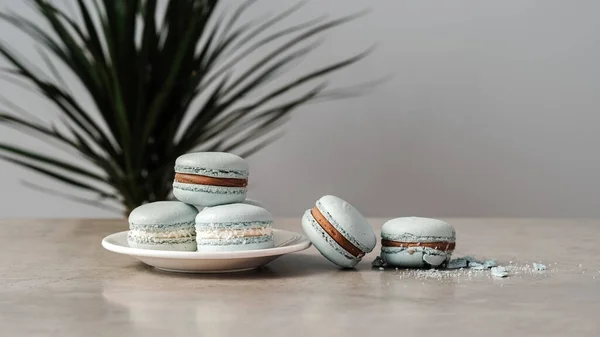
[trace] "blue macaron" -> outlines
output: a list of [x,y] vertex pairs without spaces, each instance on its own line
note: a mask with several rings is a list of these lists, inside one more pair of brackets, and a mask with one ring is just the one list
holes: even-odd
[[178,201],[160,201],[152,203],[145,204],[134,209],[130,214],[128,220],[130,228],[127,239],[130,247],[157,250],[190,251],[196,251],[195,217],[198,213],[196,208]]
[[231,203],[243,202],[246,198],[249,169],[249,165],[244,159],[233,154],[220,152],[200,152],[186,154],[177,158],[175,165],[175,177],[173,185],[173,195],[179,200],[186,203],[199,206],[212,206]]
[[230,204],[208,207],[199,212],[195,220],[197,247],[198,251],[207,252],[252,250],[272,248],[274,246],[272,225],[273,223],[273,218],[270,212],[263,208],[258,206],[242,203]]
[[388,266],[405,267],[410,268],[437,267],[448,263],[455,247],[456,235],[455,229],[451,225],[444,221],[436,219],[417,217],[402,217],[387,221],[381,228],[382,245],[381,252],[381,257]]
[[371,252],[376,244],[376,236],[371,226],[363,216],[351,205],[342,199],[335,196],[327,195],[319,199],[314,207],[306,211],[302,219],[302,227],[309,239],[324,257],[333,263],[343,268],[352,268],[359,262],[365,254]]

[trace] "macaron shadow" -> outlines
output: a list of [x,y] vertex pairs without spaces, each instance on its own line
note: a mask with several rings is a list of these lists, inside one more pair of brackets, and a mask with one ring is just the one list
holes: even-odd
[[227,273],[183,273],[166,271],[158,269],[140,262],[133,263],[125,268],[133,268],[137,271],[149,272],[182,279],[200,279],[215,280],[219,279],[240,280],[279,279],[306,277],[316,274],[340,271],[340,269],[323,258],[319,255],[297,253],[283,256],[272,262],[255,270]]

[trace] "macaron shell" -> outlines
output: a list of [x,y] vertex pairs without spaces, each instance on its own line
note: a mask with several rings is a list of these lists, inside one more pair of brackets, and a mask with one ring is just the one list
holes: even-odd
[[381,254],[381,258],[385,261],[388,266],[393,266],[411,268],[420,268],[428,265],[432,267],[438,267],[446,261],[450,260],[451,256],[450,252],[446,253],[438,251],[434,254],[430,254],[426,251],[418,251],[414,250],[411,254],[410,249],[398,250],[395,251],[391,250],[382,250]]
[[391,253],[381,252],[381,258],[385,261],[388,266],[395,266],[411,268],[419,268],[424,266],[423,259],[423,252],[415,252],[411,254],[406,250]]
[[447,241],[454,242],[456,237],[454,228],[449,224],[441,220],[428,218],[416,217],[402,217],[389,220],[382,226],[381,231],[382,238],[402,242],[424,242]]
[[195,219],[196,224],[205,223],[212,223],[216,224],[221,223],[246,222],[261,221],[273,221],[273,217],[269,211],[261,207],[243,203],[237,203],[233,204],[221,205],[206,208],[201,212],[199,212]]
[[436,255],[430,254],[426,254],[426,252],[423,256],[423,261],[432,266],[436,267],[440,265],[446,261],[450,261],[451,253],[449,254]]
[[143,225],[167,225],[183,223],[193,221],[198,213],[198,210],[193,206],[177,201],[159,201],[142,205],[134,209],[129,215],[128,220],[130,224]]
[[185,154],[177,158],[175,164],[175,172],[201,175],[217,177],[238,178],[248,178],[249,166],[244,159],[231,153],[219,152],[197,152]]
[[372,227],[362,215],[350,204],[337,196],[327,195],[320,198],[316,204],[318,208],[328,221],[349,241],[365,253],[371,252],[376,245],[377,239]]
[[203,206],[214,206],[223,204],[238,203],[244,201],[246,197],[246,188],[223,187],[202,185],[187,184],[175,182],[173,184],[173,196],[179,200],[190,205]]
[[361,259],[353,256],[347,252],[324,231],[311,214],[311,210],[309,208],[304,214],[302,218],[302,226],[305,233],[311,242],[320,253],[331,262],[343,268],[353,268]]

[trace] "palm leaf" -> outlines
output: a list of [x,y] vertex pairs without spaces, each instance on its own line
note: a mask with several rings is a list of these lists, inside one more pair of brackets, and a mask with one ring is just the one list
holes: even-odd
[[96,193],[104,198],[109,198],[116,199],[117,197],[110,193],[104,191],[94,186],[79,180],[74,179],[66,175],[56,172],[47,169],[37,165],[28,163],[25,161],[17,159],[2,155],[0,155],[0,159],[7,161],[32,170],[59,181],[72,186],[89,191]]
[[90,178],[97,181],[105,181],[106,178],[94,173],[90,171],[61,160],[54,158],[38,153],[32,151],[9,145],[0,143],[0,150],[31,160],[44,164],[57,167],[57,168],[68,171],[75,174],[81,175],[85,177]]
[[34,190],[44,193],[48,194],[54,197],[58,196],[65,199],[88,205],[115,213],[120,213],[121,211],[119,208],[106,204],[102,201],[104,198],[93,199],[81,197],[53,189],[45,187],[26,181],[22,181],[22,184]]
[[[351,55],[297,77],[285,79],[284,72],[318,48],[326,33],[357,18],[363,13],[327,20],[325,14],[303,22],[283,24],[283,28],[273,28],[292,18],[305,3],[299,2],[278,13],[264,18],[247,18],[248,10],[256,1],[243,1],[229,12],[222,9],[218,0],[168,0],[162,13],[156,0],[77,0],[72,8],[65,10],[46,0],[28,0],[42,20],[32,20],[7,11],[0,13],[0,18],[33,39],[46,70],[39,69],[0,40],[0,55],[10,66],[3,75],[10,83],[23,86],[44,98],[57,109],[60,115],[56,123],[49,124],[38,118],[44,111],[25,111],[9,100],[1,99],[0,125],[10,127],[62,149],[74,157],[68,160],[9,143],[0,143],[0,158],[72,187],[99,195],[98,199],[81,198],[67,193],[56,194],[72,200],[109,207],[101,201],[107,198],[121,203],[126,211],[147,202],[165,199],[171,191],[174,160],[180,155],[194,150],[236,152],[246,158],[282,136],[281,127],[290,118],[290,112],[307,103],[356,95],[369,87],[328,88],[328,76],[361,60],[369,51]],[[70,92],[64,74],[65,70],[74,75],[92,100],[93,106],[83,105],[84,100]],[[38,191],[49,192],[47,188],[27,183]],[[276,79],[281,83],[263,93]]]

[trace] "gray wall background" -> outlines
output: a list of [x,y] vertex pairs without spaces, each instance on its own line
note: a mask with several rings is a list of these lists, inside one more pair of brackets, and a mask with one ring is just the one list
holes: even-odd
[[[357,99],[307,106],[294,113],[283,138],[249,159],[251,167],[250,197],[261,199],[275,215],[299,216],[323,194],[334,194],[347,199],[367,216],[503,216],[600,217],[600,155],[597,150],[600,142],[600,36],[600,1],[542,1],[522,0],[488,1],[329,0],[310,1],[295,20],[307,19],[325,12],[342,15],[366,8],[373,9],[369,15],[330,34],[324,46],[301,66],[308,69],[338,57],[359,51],[377,42],[378,48],[369,58],[336,78],[338,85],[390,74],[395,76],[374,93]],[[0,161],[0,217],[115,217],[111,213],[23,188],[20,181],[31,181],[48,187],[63,188],[51,181]],[[49,121],[54,113],[40,98],[0,81],[0,93]],[[38,60],[31,42],[4,24],[0,24],[0,37],[33,60]],[[3,128],[0,132],[0,139],[35,146],[41,150],[59,154],[55,149]],[[288,6],[292,1],[261,0],[249,17]],[[0,6],[29,15],[32,11],[19,0],[0,0]]]

